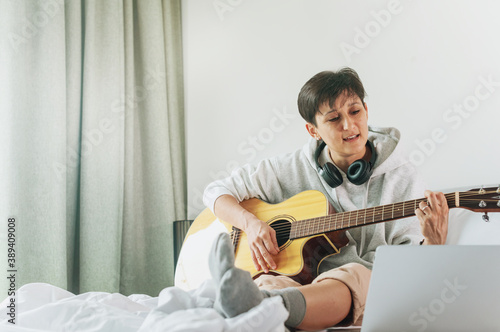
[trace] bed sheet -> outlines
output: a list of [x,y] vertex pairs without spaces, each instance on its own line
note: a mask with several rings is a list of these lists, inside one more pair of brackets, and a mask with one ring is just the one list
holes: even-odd
[[215,291],[212,281],[208,280],[195,290],[185,291],[177,287],[169,287],[162,290],[158,297],[138,294],[127,296],[116,293],[90,292],[76,295],[58,287],[43,283],[33,283],[22,286],[16,293],[16,325],[9,323],[8,308],[10,299],[6,298],[0,305],[0,330],[7,332],[74,331],[139,332],[176,331],[237,332],[251,331],[268,332],[279,332],[286,331],[284,324],[288,314],[279,297],[267,298],[259,305],[248,312],[233,318],[224,318],[213,309]]

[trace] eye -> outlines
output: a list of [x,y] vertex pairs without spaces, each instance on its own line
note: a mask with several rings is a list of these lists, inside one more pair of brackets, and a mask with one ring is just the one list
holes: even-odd
[[359,113],[360,111],[361,110],[356,110],[351,113],[354,115],[355,115]]
[[341,118],[338,116],[336,117],[334,117],[328,120],[330,122],[334,122],[339,120]]

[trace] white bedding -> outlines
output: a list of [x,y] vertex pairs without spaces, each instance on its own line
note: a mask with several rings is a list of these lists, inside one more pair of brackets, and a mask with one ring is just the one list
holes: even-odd
[[188,292],[176,287],[165,288],[156,298],[145,295],[136,295],[126,296],[115,293],[92,292],[76,295],[57,287],[42,283],[35,283],[22,286],[16,293],[16,325],[9,323],[8,309],[9,297],[0,304],[0,331],[7,332],[56,331],[101,331],[112,332],[201,331],[212,332],[227,331],[242,332],[246,331],[275,332],[285,331],[284,322],[288,315],[279,297],[267,298],[258,306],[248,312],[233,318],[225,319],[212,308],[215,293],[212,281],[208,280],[197,289]]

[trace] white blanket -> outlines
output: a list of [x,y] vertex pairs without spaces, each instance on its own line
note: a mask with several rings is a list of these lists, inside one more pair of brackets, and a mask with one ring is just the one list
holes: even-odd
[[284,322],[288,316],[280,297],[267,298],[258,306],[248,312],[233,318],[224,318],[212,308],[215,296],[215,291],[212,281],[208,280],[195,290],[187,292],[176,287],[164,288],[157,298],[146,295],[132,295],[127,297],[116,293],[92,292],[76,295],[57,287],[42,283],[35,283],[22,286],[16,293],[15,325],[9,323],[8,306],[11,298],[7,298],[0,304],[0,331],[9,332],[60,331],[104,331],[109,332],[204,331],[208,332],[233,331],[243,332],[248,331],[271,332],[285,332]]

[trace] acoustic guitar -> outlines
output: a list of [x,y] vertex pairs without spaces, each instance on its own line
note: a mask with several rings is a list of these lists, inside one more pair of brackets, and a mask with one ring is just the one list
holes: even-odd
[[[352,228],[414,216],[416,209],[421,201],[426,201],[426,198],[417,199],[347,212],[335,213],[325,196],[320,191],[310,190],[298,194],[278,204],[269,204],[255,198],[244,201],[239,204],[254,214],[261,220],[265,221],[275,230],[279,247],[279,253],[273,258],[277,265],[276,270],[270,270],[269,274],[288,276],[302,284],[310,283],[317,275],[320,264],[326,257],[339,253],[341,248],[349,243],[345,231]],[[456,192],[445,194],[449,208],[462,208],[477,212],[484,212],[483,220],[489,221],[487,212],[500,212],[500,187],[498,188],[483,188],[462,192]],[[241,269],[249,271],[254,279],[265,272],[256,269],[251,258],[251,253],[247,241],[246,234],[241,230],[221,221],[230,233],[235,252],[235,265]],[[209,209],[205,209],[194,221],[187,235],[205,227],[217,219]]]

